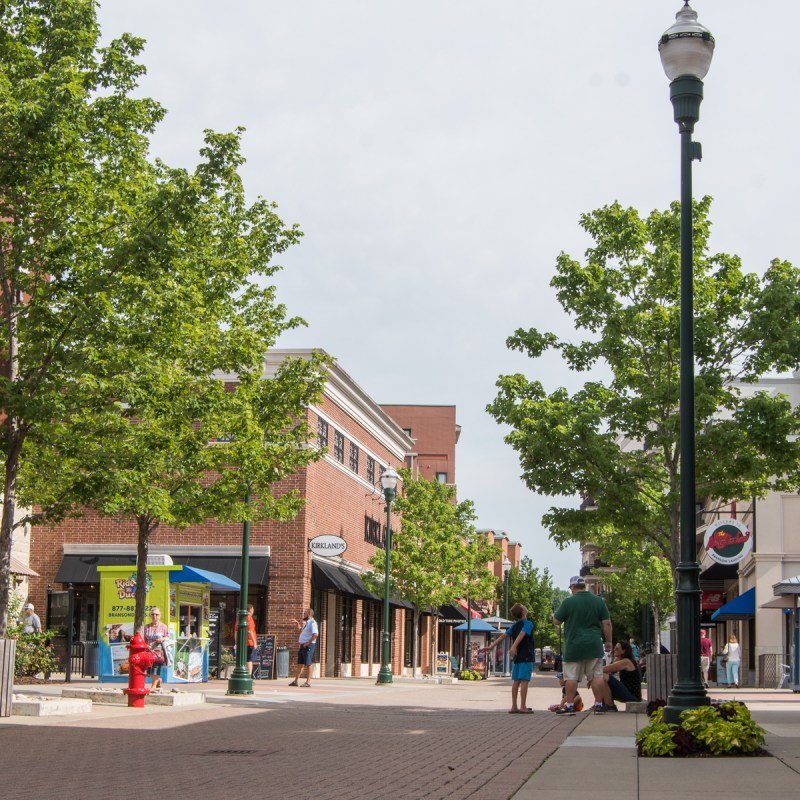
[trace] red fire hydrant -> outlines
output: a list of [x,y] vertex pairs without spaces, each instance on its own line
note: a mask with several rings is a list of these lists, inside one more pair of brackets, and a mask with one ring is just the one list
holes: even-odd
[[141,634],[137,632],[128,645],[130,656],[129,654],[128,688],[122,691],[128,696],[128,707],[144,708],[145,698],[151,691],[145,687],[145,679],[147,670],[153,666],[154,656]]

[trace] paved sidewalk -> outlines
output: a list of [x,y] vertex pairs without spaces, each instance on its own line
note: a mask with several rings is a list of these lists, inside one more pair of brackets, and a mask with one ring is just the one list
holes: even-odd
[[[743,699],[768,735],[768,758],[688,759],[637,759],[634,743],[635,730],[647,723],[644,715],[625,713],[560,717],[544,710],[560,694],[554,676],[537,675],[528,696],[534,715],[508,715],[509,681],[501,679],[448,686],[405,680],[379,687],[369,680],[319,680],[309,689],[289,687],[287,681],[256,681],[253,696],[227,697],[225,681],[180,689],[205,692],[205,705],[178,708],[148,707],[142,710],[96,705],[91,714],[57,718],[11,718],[0,720],[0,762],[6,800],[36,800],[54,793],[91,798],[118,791],[132,781],[177,797],[187,793],[225,797],[244,791],[266,799],[310,798],[315,800],[477,798],[484,800],[566,800],[570,798],[664,800],[677,794],[686,800],[719,796],[728,800],[793,797],[800,794],[800,696],[787,691],[714,691],[711,696]],[[60,694],[61,685],[17,687],[24,694]],[[73,685],[97,686],[95,681],[76,681]]]

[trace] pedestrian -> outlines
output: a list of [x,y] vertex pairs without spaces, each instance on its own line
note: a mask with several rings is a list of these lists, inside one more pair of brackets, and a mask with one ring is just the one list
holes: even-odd
[[509,656],[512,660],[512,705],[509,713],[533,714],[533,709],[527,707],[527,696],[528,686],[532,676],[535,657],[533,634],[533,622],[527,619],[528,610],[522,603],[517,603],[511,609],[511,615],[516,620],[509,630],[505,632],[489,646],[480,649],[479,653],[489,652],[506,639],[510,640]]
[[[566,705],[566,687],[563,672],[556,673],[562,691],[561,702],[548,707],[548,710],[552,712],[558,712],[558,710]],[[579,693],[577,693],[574,700],[574,705],[576,712],[582,711],[584,707],[583,701]]]
[[[309,687],[315,647],[318,636],[318,627],[314,617],[314,612],[312,608],[307,608],[302,622],[296,619],[292,620],[299,628],[299,646],[297,660],[297,668],[295,678],[289,685],[294,686]],[[305,684],[298,684],[304,667],[307,671]]]
[[704,687],[708,688],[709,669],[713,653],[713,646],[712,641],[708,638],[706,629],[701,629],[700,646],[700,663]]
[[630,643],[622,640],[615,645],[611,662],[603,667],[604,677],[603,699],[604,711],[617,711],[615,700],[626,703],[633,702],[640,702],[642,698],[642,677]]
[[146,643],[150,648],[154,657],[153,665],[148,672],[151,677],[151,691],[159,690],[162,683],[161,673],[162,667],[166,662],[166,655],[165,644],[169,637],[169,631],[167,625],[161,621],[161,615],[160,608],[153,606],[151,610],[151,621],[143,628],[143,635]]
[[42,633],[42,627],[40,619],[34,610],[34,605],[30,602],[24,605],[22,616],[19,620],[19,624],[22,628],[22,634]]
[[638,664],[640,653],[640,648],[636,643],[634,638],[630,638],[629,641],[630,646],[633,653],[633,660]]
[[738,643],[736,635],[732,633],[729,637],[728,642],[723,649],[722,654],[726,659],[726,665],[727,681],[728,685],[739,686],[739,676],[741,653],[740,646]]
[[566,704],[555,713],[574,715],[578,683],[584,678],[588,681],[595,699],[594,709],[598,714],[604,711],[603,695],[605,683],[603,676],[603,660],[605,652],[611,650],[612,628],[609,611],[603,599],[587,591],[585,579],[580,575],[570,578],[571,596],[565,598],[553,616],[553,622],[558,626],[564,625],[564,668]]
[[[246,657],[248,674],[252,676],[253,670],[253,660],[257,645],[257,637],[256,628],[253,616],[254,610],[254,606],[250,603],[247,609],[248,613],[247,624]],[[238,641],[237,633],[238,631],[238,618],[234,626],[235,641]]]

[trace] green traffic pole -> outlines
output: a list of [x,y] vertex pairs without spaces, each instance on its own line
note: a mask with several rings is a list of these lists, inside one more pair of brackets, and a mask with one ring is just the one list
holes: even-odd
[[[253,683],[251,674],[247,670],[248,589],[249,581],[249,553],[250,523],[249,518],[244,521],[242,541],[242,557],[240,581],[240,606],[237,613],[238,626],[236,644],[236,665],[228,682],[227,695],[246,695],[253,694]],[[250,506],[249,486],[245,498],[248,517]]]
[[395,495],[395,489],[385,488],[384,492],[387,504],[387,527],[385,559],[384,617],[384,626],[382,644],[382,660],[376,683],[380,685],[393,683],[391,668],[390,613],[390,560],[392,535],[391,528],[391,505]]

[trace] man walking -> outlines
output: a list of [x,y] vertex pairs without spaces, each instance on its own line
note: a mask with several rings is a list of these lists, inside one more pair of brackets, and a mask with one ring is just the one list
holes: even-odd
[[24,607],[22,616],[19,621],[19,623],[22,627],[22,634],[41,633],[42,629],[40,618],[34,613],[34,605],[31,603],[27,603]]
[[[318,628],[314,616],[313,609],[309,608],[305,612],[303,621],[293,620],[299,629],[299,647],[297,661],[297,670],[294,680],[288,685],[295,686],[310,687],[310,679],[315,647],[318,636]],[[306,680],[302,685],[298,683],[304,667],[307,669]]]
[[706,629],[701,629],[700,648],[700,659],[702,675],[705,688],[708,688],[708,683],[709,669],[713,652],[713,645],[710,639],[708,638]]
[[555,713],[572,715],[576,713],[574,703],[579,682],[586,678],[595,697],[594,713],[602,714],[606,709],[603,700],[603,651],[610,652],[612,640],[612,626],[608,609],[603,599],[587,591],[585,580],[582,576],[575,576],[570,579],[571,596],[564,599],[553,616],[553,623],[558,626],[564,624],[564,659],[563,670],[565,682],[565,705]]

